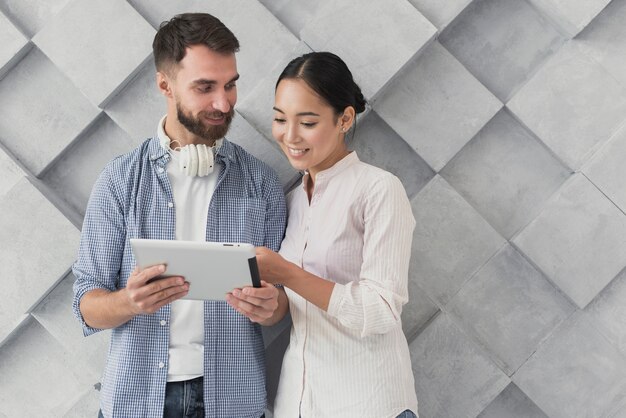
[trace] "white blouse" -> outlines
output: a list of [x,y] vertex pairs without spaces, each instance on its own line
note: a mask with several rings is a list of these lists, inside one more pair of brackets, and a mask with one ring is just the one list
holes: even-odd
[[283,257],[311,273],[336,283],[326,313],[286,287],[293,324],[290,336],[290,343],[284,357],[274,411],[275,418],[370,417],[374,418],[395,417],[408,408],[417,414],[417,403],[408,345],[401,326],[401,309],[408,300],[407,280],[412,237],[415,222],[405,190],[398,178],[383,170],[364,163],[352,152],[332,167],[317,174],[310,205],[305,188],[306,174],[302,184],[288,196],[289,222],[280,252]]

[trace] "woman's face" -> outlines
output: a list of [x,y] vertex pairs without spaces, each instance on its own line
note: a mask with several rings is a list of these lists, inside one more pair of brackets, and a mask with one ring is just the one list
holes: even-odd
[[278,84],[275,95],[274,118],[272,126],[272,134],[295,169],[303,171],[307,169],[313,178],[320,171],[331,167],[348,153],[344,140],[343,127],[349,128],[345,119],[340,115],[335,115],[334,110],[301,79],[284,79]]

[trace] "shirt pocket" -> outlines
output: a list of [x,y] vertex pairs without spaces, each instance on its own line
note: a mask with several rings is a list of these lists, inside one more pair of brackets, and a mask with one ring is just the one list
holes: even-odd
[[242,198],[238,197],[229,199],[230,212],[231,216],[235,213],[238,215],[232,217],[234,224],[229,228],[233,233],[232,241],[250,243],[256,246],[260,246],[264,245],[265,231],[266,208],[267,204],[266,200],[258,198]]

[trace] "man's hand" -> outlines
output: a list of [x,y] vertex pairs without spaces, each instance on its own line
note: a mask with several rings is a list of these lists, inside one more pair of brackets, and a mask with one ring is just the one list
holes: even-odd
[[262,325],[271,325],[279,321],[286,313],[287,300],[284,291],[279,289],[268,283],[262,280],[260,288],[249,287],[245,287],[241,289],[235,289],[226,295],[226,300],[235,310],[249,318],[252,322],[256,322]]
[[137,315],[142,314],[152,314],[165,305],[186,295],[189,289],[189,284],[185,282],[183,278],[178,276],[159,279],[150,282],[150,280],[165,272],[165,266],[158,265],[141,270],[136,268],[129,277],[125,288],[112,292],[105,289],[95,289],[88,292],[84,295],[80,303],[80,309],[86,323],[93,328],[107,329],[117,327],[127,322]]
[[125,291],[131,311],[134,315],[145,314],[151,314],[155,312],[165,305],[179,299],[187,294],[189,289],[189,283],[185,282],[184,278],[179,276],[175,276],[153,280],[152,279],[165,272],[166,268],[164,265],[155,265],[142,270],[135,268],[128,279]]

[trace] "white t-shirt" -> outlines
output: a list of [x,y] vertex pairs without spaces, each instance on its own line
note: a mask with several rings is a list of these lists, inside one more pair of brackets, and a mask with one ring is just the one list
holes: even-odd
[[[204,302],[192,300],[176,300],[171,305],[169,354],[167,382],[180,381],[198,377],[204,374],[203,362],[204,354]],[[215,163],[213,172],[204,177],[193,177],[185,175],[178,166],[179,151],[171,151],[172,158],[166,167],[171,186],[175,205],[175,240],[205,241],[208,209],[216,184],[221,164]],[[162,145],[169,144],[169,140],[163,128],[165,120],[165,116],[159,123],[158,132]],[[215,146],[221,146],[221,140]]]

